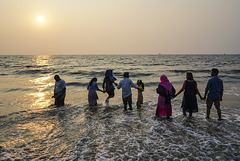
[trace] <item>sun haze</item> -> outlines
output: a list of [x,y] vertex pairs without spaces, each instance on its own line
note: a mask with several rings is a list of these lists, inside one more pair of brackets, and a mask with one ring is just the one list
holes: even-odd
[[194,1],[184,0],[176,0],[166,1],[154,0],[148,1],[130,0],[83,0],[79,1],[71,0],[68,1],[56,0],[31,1],[27,0],[16,1],[12,0],[0,0],[0,24],[1,28],[0,33],[0,55],[17,54],[122,54],[196,54],[231,53],[240,53],[240,9],[240,0],[198,0]]
[[40,23],[44,23],[45,22],[45,18],[41,16],[40,15],[37,19],[38,22]]

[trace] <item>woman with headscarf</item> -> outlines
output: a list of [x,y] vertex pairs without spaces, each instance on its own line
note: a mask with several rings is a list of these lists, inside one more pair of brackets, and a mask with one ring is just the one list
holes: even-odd
[[102,89],[108,93],[108,96],[105,102],[107,104],[109,103],[109,99],[114,97],[115,93],[114,95],[114,92],[115,89],[113,85],[114,83],[117,87],[117,83],[113,82],[116,80],[118,80],[113,76],[112,71],[111,69],[107,70],[106,71],[105,76],[102,87],[104,88]]
[[160,78],[161,83],[160,81],[158,88],[156,90],[159,95],[158,98],[158,102],[155,116],[167,116],[167,119],[169,119],[171,115],[172,117],[172,112],[171,99],[172,91],[176,91],[175,90],[172,85],[169,81],[166,75],[162,75]]
[[89,83],[87,87],[88,91],[89,89],[88,98],[89,106],[96,106],[97,104],[97,102],[98,96],[96,91],[99,90],[97,91],[105,92],[103,91],[102,90],[98,88],[97,82],[97,78],[93,78]]
[[184,95],[182,101],[182,107],[183,115],[186,116],[186,111],[189,112],[189,117],[192,117],[192,113],[194,112],[198,112],[198,107],[196,95],[197,93],[199,96],[201,100],[202,98],[202,97],[197,87],[197,83],[193,78],[193,74],[191,72],[187,72],[186,75],[186,79],[188,80],[185,80],[182,87],[178,93],[173,97],[175,97],[180,94],[180,93],[184,91]]

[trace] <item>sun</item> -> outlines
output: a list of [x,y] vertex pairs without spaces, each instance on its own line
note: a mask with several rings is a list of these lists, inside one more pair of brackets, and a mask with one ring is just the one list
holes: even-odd
[[37,21],[40,23],[45,23],[45,18],[43,16],[39,16],[38,18],[37,16]]

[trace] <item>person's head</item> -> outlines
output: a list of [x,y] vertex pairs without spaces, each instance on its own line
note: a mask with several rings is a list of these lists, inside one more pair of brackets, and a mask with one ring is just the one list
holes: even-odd
[[142,80],[138,80],[137,83],[137,85],[142,85]]
[[129,72],[124,72],[123,76],[125,77],[123,78],[129,78]]
[[60,79],[59,75],[55,75],[54,78],[57,83]]
[[144,88],[144,82],[143,84],[142,80],[138,80],[137,83],[138,86],[142,86],[143,90]]
[[161,75],[160,79],[162,83],[163,82],[169,82],[169,81],[166,75]]
[[112,75],[112,71],[113,70],[110,69],[106,70],[105,75],[107,77],[111,76]]
[[187,72],[186,75],[187,80],[195,80],[193,78],[193,74],[191,72]]
[[107,69],[109,70],[106,70],[105,75],[105,77],[107,77],[111,80],[113,80],[114,79],[112,70],[111,69]]
[[211,71],[211,76],[217,76],[219,72],[219,70],[215,68],[214,67]]
[[89,85],[91,86],[93,82],[97,82],[97,78],[95,77],[90,81]]

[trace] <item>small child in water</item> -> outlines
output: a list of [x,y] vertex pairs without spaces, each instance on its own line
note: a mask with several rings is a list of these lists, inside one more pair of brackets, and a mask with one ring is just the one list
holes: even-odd
[[138,109],[142,106],[140,105],[143,104],[143,96],[142,92],[144,91],[144,82],[143,84],[142,80],[138,80],[137,82],[138,90],[138,96],[136,105]]

